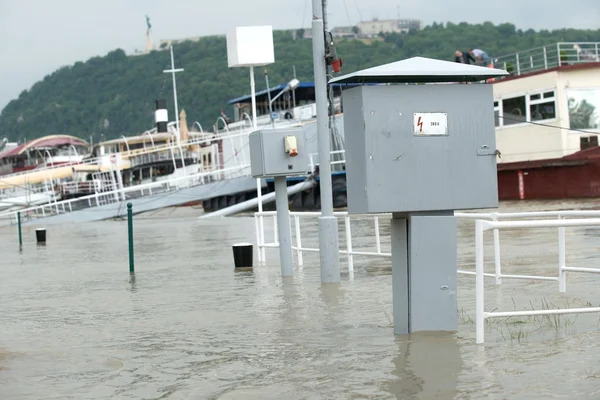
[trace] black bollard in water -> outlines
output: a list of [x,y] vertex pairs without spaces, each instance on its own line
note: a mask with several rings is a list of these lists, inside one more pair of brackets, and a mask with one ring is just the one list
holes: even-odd
[[232,246],[234,259],[235,268],[252,267],[253,265],[253,245],[249,243],[239,243]]
[[44,228],[38,228],[40,229],[36,229],[35,234],[36,232],[36,239],[38,244],[45,244],[46,242],[46,229]]

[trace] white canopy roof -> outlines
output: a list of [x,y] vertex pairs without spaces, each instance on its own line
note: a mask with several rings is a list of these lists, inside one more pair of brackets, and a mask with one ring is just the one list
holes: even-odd
[[332,79],[328,83],[422,83],[480,81],[496,77],[506,76],[510,74],[503,70],[472,65],[420,57],[411,58],[366,69]]

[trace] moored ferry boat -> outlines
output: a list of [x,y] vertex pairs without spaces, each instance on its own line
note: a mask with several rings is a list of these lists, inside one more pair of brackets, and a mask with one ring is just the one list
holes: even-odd
[[[557,43],[494,59],[494,67],[504,69],[511,75],[485,83],[493,85],[495,114],[496,126],[496,142],[500,155],[498,159],[498,176],[499,196],[500,200],[587,197],[600,197],[600,149],[597,144],[600,131],[600,43],[579,42],[575,43]],[[332,87],[333,107],[330,107],[330,134],[335,207],[346,207],[343,110],[340,94],[344,87]],[[314,137],[316,113],[313,82],[302,82],[292,95],[282,96],[280,101],[275,104],[273,118],[277,121],[284,120],[294,122],[308,130],[307,137]],[[290,208],[297,210],[320,209],[319,187],[290,198]],[[276,97],[287,85],[281,85],[256,94],[259,122],[270,123],[269,97]],[[246,95],[232,100],[234,124],[243,125],[250,107],[250,96]],[[246,196],[232,195],[227,198],[217,198],[204,201],[205,210],[212,211],[232,204],[236,197],[240,202],[253,195],[249,192]],[[315,161],[318,149],[315,147],[310,150]],[[319,165],[315,162],[307,173],[314,172]],[[268,183],[267,192],[274,191],[273,184]],[[303,178],[288,178],[289,183]]]

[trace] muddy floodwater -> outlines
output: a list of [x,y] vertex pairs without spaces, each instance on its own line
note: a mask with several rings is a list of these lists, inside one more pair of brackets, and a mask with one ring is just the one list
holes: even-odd
[[[136,275],[129,276],[127,226],[126,220],[47,226],[47,245],[36,245],[34,227],[23,226],[23,250],[19,252],[16,226],[0,228],[0,399],[501,399],[600,399],[600,314],[588,314],[487,320],[485,345],[475,345],[475,277],[458,275],[458,332],[450,334],[419,334],[394,337],[392,325],[391,259],[383,257],[354,256],[354,277],[349,276],[346,257],[341,255],[342,283],[321,285],[317,253],[304,253],[304,267],[295,267],[293,278],[281,278],[277,249],[267,249],[267,263],[248,270],[234,271],[231,245],[237,242],[255,242],[255,224],[251,214],[208,220],[198,220],[201,209],[178,208],[134,216]],[[486,311],[505,311],[573,307],[600,306],[600,274],[568,273],[566,293],[558,293],[558,282],[504,279],[500,287],[490,278],[486,279]],[[501,230],[502,273],[553,276],[558,275],[557,228]],[[600,261],[600,228],[567,228],[567,265],[598,268]],[[502,202],[500,211],[595,209],[597,200],[574,202]],[[459,220],[459,268],[474,271],[474,222]],[[354,249],[375,250],[372,217],[353,221]],[[316,219],[308,218],[302,226],[303,246],[318,247]],[[493,272],[492,233],[486,232],[486,271]],[[390,252],[389,221],[381,220],[382,251]],[[268,239],[272,237],[273,227],[269,219],[265,225]],[[340,245],[344,246],[344,231],[340,231]]]

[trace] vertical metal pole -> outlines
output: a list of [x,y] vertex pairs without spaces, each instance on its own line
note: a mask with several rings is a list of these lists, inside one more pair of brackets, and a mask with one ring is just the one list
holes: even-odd
[[[296,106],[295,89],[293,89],[292,92],[292,108],[295,108]],[[294,64],[293,67],[293,78],[296,79],[296,68]],[[597,51],[596,52],[597,54]]]
[[18,212],[17,213],[18,232],[19,245],[19,249],[22,249],[22,236],[21,219],[21,215],[20,211]]
[[496,285],[500,285],[502,283],[501,272],[500,248],[499,237],[499,229],[494,229],[493,231],[494,245],[495,267],[495,275]]
[[268,97],[269,109],[269,117],[271,120],[272,129],[273,128],[275,128],[275,123],[273,118],[272,117],[272,106],[270,89],[269,84],[268,75],[266,69],[265,71],[265,77],[267,93]]
[[253,127],[256,131],[257,127],[257,121],[256,102],[255,89],[254,68],[253,66],[250,66],[250,82],[251,88],[252,110],[252,119]]
[[346,250],[348,261],[348,270],[350,279],[354,278],[353,258],[352,247],[352,243],[351,230],[350,219],[349,215],[345,215],[345,222],[346,244],[347,250]]
[[559,256],[559,292],[563,293],[566,292],[566,278],[564,269],[566,262],[566,246],[565,227],[559,227],[558,231],[559,235],[559,250],[558,248]]
[[479,344],[484,342],[484,276],[483,263],[484,259],[483,236],[483,221],[479,220],[476,220],[476,233],[475,231],[476,241],[476,343]]
[[130,273],[134,273],[134,255],[133,232],[132,209],[132,204],[128,202],[127,206],[128,224],[128,231],[129,253],[129,267]]
[[[250,65],[250,81],[251,89],[252,111],[252,119],[253,129],[257,130],[256,100],[255,89],[254,67]],[[256,181],[257,189],[258,204],[258,208],[259,214],[263,212],[262,192],[261,183],[261,179],[257,177]],[[261,214],[259,217],[259,223],[260,239],[262,244],[264,244],[264,218]],[[265,262],[265,248],[263,247],[258,250],[259,252],[259,262]]]
[[381,245],[380,238],[379,223],[378,216],[376,215],[374,216],[375,226],[376,246],[376,250],[377,254],[381,254]]
[[282,276],[293,276],[291,234],[290,227],[289,210],[286,179],[286,176],[276,176],[274,179],[276,198],[277,220],[281,269]]
[[297,257],[298,265],[301,266],[303,265],[303,256],[302,249],[301,234],[300,219],[299,215],[295,215],[294,217],[295,221],[295,233],[296,237]]
[[328,120],[327,89],[325,55],[323,11],[321,0],[312,0],[313,16],[312,26],[313,56],[317,118],[317,125],[319,156],[320,191],[321,203],[321,215],[319,219],[319,237],[321,282],[335,283],[340,281],[338,223],[333,214],[333,204],[330,156],[330,140]]

